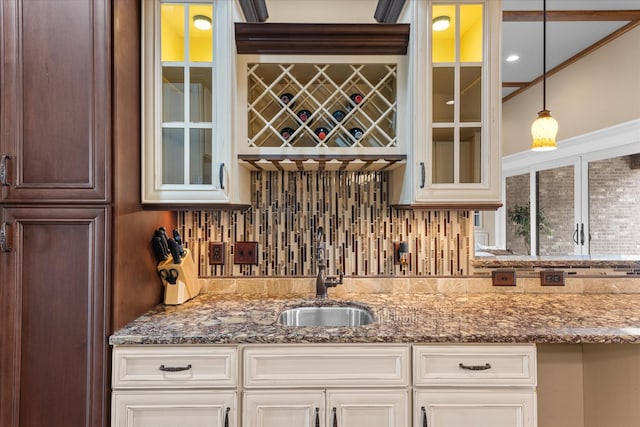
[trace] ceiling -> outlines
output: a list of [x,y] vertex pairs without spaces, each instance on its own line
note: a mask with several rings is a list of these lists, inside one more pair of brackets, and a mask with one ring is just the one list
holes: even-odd
[[[603,41],[632,22],[640,22],[640,0],[547,0],[547,76],[557,67],[582,52]],[[543,26],[540,14],[522,15],[517,11],[542,11],[544,0],[503,0],[502,54],[502,69],[503,97],[515,96],[542,75],[543,41]],[[590,11],[584,14],[570,13],[563,13],[563,18],[553,14],[559,11]],[[504,59],[511,54],[518,54],[520,58],[517,62],[508,62]],[[629,11],[612,13],[605,11]]]

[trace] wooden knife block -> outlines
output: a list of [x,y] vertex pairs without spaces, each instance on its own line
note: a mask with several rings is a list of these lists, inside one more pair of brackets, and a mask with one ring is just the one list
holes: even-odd
[[175,264],[172,257],[160,262],[157,266],[157,271],[175,269],[178,273],[178,277],[175,284],[171,284],[161,277],[165,289],[164,298],[164,304],[169,305],[176,305],[181,304],[198,295],[201,288],[196,269],[192,259],[190,250],[185,248],[184,250],[186,253],[180,264]]

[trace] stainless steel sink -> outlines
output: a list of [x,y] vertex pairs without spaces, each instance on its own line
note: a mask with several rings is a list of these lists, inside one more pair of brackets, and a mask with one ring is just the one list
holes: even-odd
[[301,307],[291,308],[283,311],[278,318],[278,323],[288,326],[305,327],[315,326],[334,327],[355,327],[369,324],[375,321],[371,312],[366,309],[358,307],[350,307],[330,306],[328,307]]

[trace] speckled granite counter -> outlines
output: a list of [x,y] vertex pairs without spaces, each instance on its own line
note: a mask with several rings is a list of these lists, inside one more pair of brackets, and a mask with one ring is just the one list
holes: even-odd
[[261,297],[253,295],[202,295],[180,306],[160,306],[132,322],[110,337],[110,344],[182,344],[247,343],[395,343],[446,342],[505,343],[509,342],[532,343],[640,343],[640,294],[379,294],[351,294],[340,298],[321,301],[320,305],[342,305],[351,302],[370,308],[376,317],[376,323],[355,328],[318,327],[302,328],[281,326],[275,323],[277,316],[283,309],[293,306],[319,304],[313,299],[294,299]]

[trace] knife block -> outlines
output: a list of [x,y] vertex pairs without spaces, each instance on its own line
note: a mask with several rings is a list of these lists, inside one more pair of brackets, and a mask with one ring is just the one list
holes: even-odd
[[184,251],[186,252],[180,264],[175,264],[172,257],[157,264],[157,271],[175,269],[178,273],[177,283],[173,284],[161,277],[165,289],[164,298],[164,304],[169,305],[179,305],[198,295],[201,288],[196,269],[192,259],[190,250],[185,248]]

